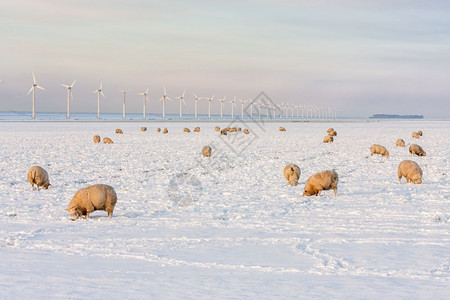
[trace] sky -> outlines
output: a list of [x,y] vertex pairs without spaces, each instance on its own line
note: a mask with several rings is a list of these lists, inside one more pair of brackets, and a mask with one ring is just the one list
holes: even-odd
[[[142,112],[142,97],[136,94],[149,88],[150,101],[147,108],[153,113],[162,111],[160,99],[165,86],[169,97],[174,98],[186,90],[186,113],[193,113],[193,92],[204,97],[254,97],[263,91],[276,103],[287,102],[297,105],[312,105],[336,108],[339,116],[364,117],[377,113],[422,114],[427,118],[450,118],[450,1],[386,0],[371,1],[335,0],[302,0],[222,1],[82,0],[15,0],[3,2],[0,15],[0,111],[31,111],[31,95],[26,95],[32,84],[32,72],[36,74],[37,83],[48,90],[36,92],[36,111],[51,111],[64,112],[66,108],[66,90],[59,84],[69,84],[75,79],[71,112],[97,112],[97,97],[92,92],[103,82],[102,112],[121,112],[122,95],[117,89],[132,89],[127,96],[127,112]],[[166,105],[169,113],[178,113],[178,102],[174,101]],[[200,113],[207,113],[207,101],[199,105]],[[214,102],[213,113],[219,113],[220,103]],[[231,112],[228,104],[225,112]]]

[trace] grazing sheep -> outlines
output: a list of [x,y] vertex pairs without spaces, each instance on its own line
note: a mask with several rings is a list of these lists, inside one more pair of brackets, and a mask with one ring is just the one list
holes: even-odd
[[332,143],[333,141],[333,136],[327,135],[329,136],[327,136],[323,139],[323,143]]
[[291,163],[291,164],[286,165],[283,171],[283,173],[288,182],[291,186],[296,186],[300,177],[301,173],[300,168],[296,165]]
[[168,129],[166,128],[163,129],[163,134],[167,134],[168,133]]
[[32,186],[33,191],[34,189],[34,185],[35,183],[39,191],[39,187],[43,187],[45,189],[49,189],[47,188],[51,185],[49,182],[49,177],[47,171],[42,168],[38,166],[32,166],[29,170],[27,176],[28,181]]
[[423,132],[420,130],[418,130],[417,133],[419,136],[423,136]]
[[337,132],[335,130],[331,130],[333,131],[328,132],[329,136],[337,136]]
[[191,132],[189,128],[185,128],[184,127],[183,132],[190,133]]
[[147,131],[147,127],[141,127],[141,131],[144,131],[142,132]]
[[220,131],[220,127],[219,126],[215,126],[215,131]]
[[93,138],[94,143],[100,143],[101,139],[99,135],[95,135]]
[[397,139],[396,144],[396,146],[401,147],[405,147],[405,141],[402,139]]
[[420,139],[420,135],[416,132],[413,132],[412,135],[412,137],[416,139]]
[[161,128],[157,128],[156,131],[157,133],[161,132]]
[[250,133],[248,129],[245,129],[243,130],[244,134],[249,134]]
[[229,128],[229,130],[227,131],[232,132],[236,132],[237,130],[234,126],[233,128]]
[[221,136],[222,135],[227,135],[227,130],[223,129],[220,131]]
[[327,131],[327,133],[333,132],[334,130],[334,128],[329,128]]
[[283,127],[279,127],[279,131],[285,131],[287,130]]
[[106,137],[104,138],[103,139],[103,143],[106,144],[113,144],[113,142],[110,138]]
[[113,211],[117,201],[117,196],[115,190],[110,186],[103,184],[96,184],[79,190],[75,193],[66,210],[68,210],[73,221],[80,217],[84,216],[85,218],[89,218],[89,214],[97,210],[103,210],[107,212],[109,217],[111,218],[113,214]]
[[200,127],[195,127],[194,130],[194,132],[200,132]]
[[118,134],[123,134],[123,131],[121,129],[117,129],[114,131]]
[[411,155],[424,156],[426,156],[426,152],[424,151],[422,147],[416,144],[411,144],[409,147],[409,151]]
[[401,183],[401,179],[404,175],[407,183],[411,182],[415,184],[421,184],[422,182],[422,170],[419,165],[415,162],[410,160],[404,160],[399,164],[398,169],[398,175],[399,183]]
[[380,154],[382,156],[389,157],[389,153],[387,149],[383,146],[375,144],[373,145],[372,145],[370,149],[371,153],[371,157],[374,154]]
[[202,153],[204,157],[211,157],[211,152],[212,150],[210,146],[204,146],[202,149]]
[[337,195],[338,174],[333,170],[326,170],[328,171],[323,171],[315,174],[310,177],[305,184],[303,196],[310,196],[314,195],[319,196],[322,190],[328,190],[333,189],[336,197]]
[[235,129],[239,132],[242,130],[240,129],[242,128],[238,127]]

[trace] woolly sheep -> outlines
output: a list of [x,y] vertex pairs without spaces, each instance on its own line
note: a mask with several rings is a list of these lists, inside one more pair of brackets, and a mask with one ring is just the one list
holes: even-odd
[[285,131],[287,130],[283,127],[279,127],[279,131]]
[[103,143],[106,144],[113,144],[113,142],[110,138],[106,137],[104,138],[103,139]]
[[329,136],[327,136],[323,139],[323,143],[332,143],[333,141],[333,136],[327,135]]
[[211,152],[212,150],[210,146],[204,146],[202,149],[202,153],[204,157],[211,157]]
[[200,127],[195,127],[194,130],[194,132],[200,132]]
[[167,134],[168,133],[168,129],[166,128],[163,129],[163,134]]
[[116,129],[115,133],[116,132],[118,134],[123,134],[123,131],[120,129]]
[[221,135],[227,135],[227,131],[224,129],[223,128],[220,132]]
[[239,133],[242,129],[240,127],[237,127],[236,129]]
[[396,146],[401,147],[405,147],[405,142],[404,140],[399,138],[398,140],[397,138],[396,145]]
[[250,133],[248,129],[245,129],[243,130],[244,134],[249,134]]
[[319,196],[322,190],[328,190],[333,189],[336,197],[337,195],[338,174],[333,170],[327,170],[315,174],[310,177],[305,184],[303,196],[310,196],[314,195]]
[[158,132],[161,132],[161,128],[157,128],[156,131],[156,132],[160,133]]
[[234,127],[232,128],[231,128],[227,131],[231,132],[235,132],[238,130]]
[[389,157],[389,153],[387,149],[383,146],[375,144],[373,145],[372,145],[370,149],[371,153],[371,157],[374,154],[380,154],[382,156]]
[[288,182],[291,186],[296,186],[300,177],[301,173],[300,168],[296,165],[291,163],[291,164],[286,165],[283,171],[283,173]]
[[47,171],[42,168],[38,166],[32,166],[29,170],[27,176],[28,181],[32,186],[33,191],[35,189],[33,184],[36,184],[38,191],[40,186],[45,189],[47,189],[51,185],[49,182],[49,177]]
[[412,137],[416,139],[420,139],[420,135],[416,132],[413,132],[412,135]]
[[147,127],[141,127],[141,131],[144,131],[142,132],[147,131]]
[[426,156],[426,152],[424,151],[422,147],[416,144],[411,144],[409,147],[409,151],[411,155],[424,156]]
[[97,210],[103,210],[107,212],[109,217],[111,218],[113,214],[113,211],[117,201],[117,196],[115,190],[110,186],[103,184],[96,184],[79,190],[76,192],[69,204],[67,209],[73,221],[74,220],[83,216],[86,218],[89,218],[89,214]]
[[423,136],[423,132],[420,130],[418,130],[417,133],[419,136]]
[[399,164],[398,169],[397,176],[398,174],[399,183],[401,183],[401,177],[405,177],[407,183],[411,182],[415,184],[421,184],[422,182],[422,170],[419,165],[415,162],[410,160],[404,160]]
[[219,126],[215,126],[215,131],[220,131],[220,127]]
[[99,135],[95,135],[93,138],[94,143],[100,143],[101,139]]
[[190,129],[189,128],[185,128],[184,127],[183,132],[190,133]]

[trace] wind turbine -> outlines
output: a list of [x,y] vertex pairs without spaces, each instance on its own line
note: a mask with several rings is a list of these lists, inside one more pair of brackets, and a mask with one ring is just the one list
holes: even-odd
[[248,99],[250,103],[250,117],[253,118],[253,106],[255,102],[255,100],[250,98],[248,98]]
[[197,119],[198,104],[198,100],[206,99],[208,98],[198,97],[194,92],[193,94],[195,98],[195,119]]
[[122,118],[125,119],[126,115],[126,93],[132,89],[121,90],[123,89],[118,89],[118,91],[120,91],[123,95],[123,109]]
[[211,98],[207,98],[207,99],[209,103],[208,104],[208,116],[210,120],[211,118],[211,103],[214,98],[215,95],[214,94]]
[[33,92],[32,97],[32,118],[35,119],[35,92],[36,88],[43,90],[45,90],[46,89],[38,85],[37,84],[34,74],[32,72],[33,82],[32,86],[27,94],[28,95],[32,92]]
[[180,100],[180,111],[179,109],[180,115],[180,119],[182,119],[182,105],[183,103],[186,104],[184,99],[185,91],[186,90],[184,90],[182,95],[179,97],[174,97]]
[[226,96],[220,99],[218,97],[217,101],[221,102],[221,106],[220,113],[221,119],[223,119],[223,104],[226,98]]
[[234,119],[234,107],[236,107],[236,103],[235,105],[236,99],[236,95],[232,101],[230,101],[231,105],[231,118]]
[[104,99],[105,97],[102,91],[102,83],[101,81],[99,89],[93,91],[93,93],[97,93],[98,102],[97,105],[97,119],[100,119],[100,95],[102,95]]
[[260,99],[258,102],[258,111],[259,119],[261,119],[261,107],[263,103]]
[[243,119],[244,104],[246,101],[247,100],[240,99],[239,100],[241,103],[241,119]]
[[146,103],[148,100],[148,95],[149,89],[148,87],[146,91],[141,93],[137,93],[137,95],[139,95],[143,96],[143,119],[146,119]]
[[166,90],[164,87],[164,94],[159,101],[160,101],[164,102],[162,103],[163,105],[162,118],[165,119],[165,101],[168,100],[172,101],[172,99],[167,96]]
[[69,85],[61,84],[61,86],[66,88],[67,90],[67,119],[70,119],[70,101],[71,97],[73,100],[72,89],[73,87],[76,81],[77,80],[74,80],[71,85]]

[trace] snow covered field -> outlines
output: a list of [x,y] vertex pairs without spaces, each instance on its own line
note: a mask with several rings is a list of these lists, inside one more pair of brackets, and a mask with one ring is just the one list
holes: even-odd
[[[450,299],[450,121],[386,121],[381,122],[282,123],[288,132],[279,132],[277,123],[252,123],[237,125],[252,129],[252,134],[237,133],[224,137],[214,131],[215,123],[201,123],[201,133],[182,133],[183,127],[195,127],[195,123],[85,122],[0,122],[0,298],[113,299],[136,298],[265,298]],[[108,219],[104,211],[93,212],[90,219],[71,220],[65,208],[76,190],[97,183],[104,183],[115,187],[118,197],[113,219]],[[338,197],[328,190],[319,197],[302,197],[303,187],[308,177],[316,172],[334,168],[339,174]],[[424,170],[423,185],[399,184],[396,173],[398,164],[405,159],[415,160]],[[33,165],[40,165],[49,171],[51,186],[48,190],[34,191],[26,180],[27,169]],[[289,186],[282,174],[283,166],[292,162],[300,166],[302,172],[298,187]],[[427,153],[427,157],[410,157],[407,148],[395,148],[396,138],[421,145]],[[370,155],[369,147],[375,143],[386,146],[391,155],[388,159]],[[328,127],[334,127],[338,134],[333,144],[321,144]],[[113,138],[113,145],[94,144],[91,138],[96,134]],[[210,144],[214,152],[211,158],[201,157],[201,147]],[[420,129],[425,133],[421,139],[412,141],[411,133]],[[168,127],[169,134],[156,133],[155,127]],[[124,135],[114,134],[115,128],[122,128]],[[149,130],[141,133],[140,126],[147,126]]]

